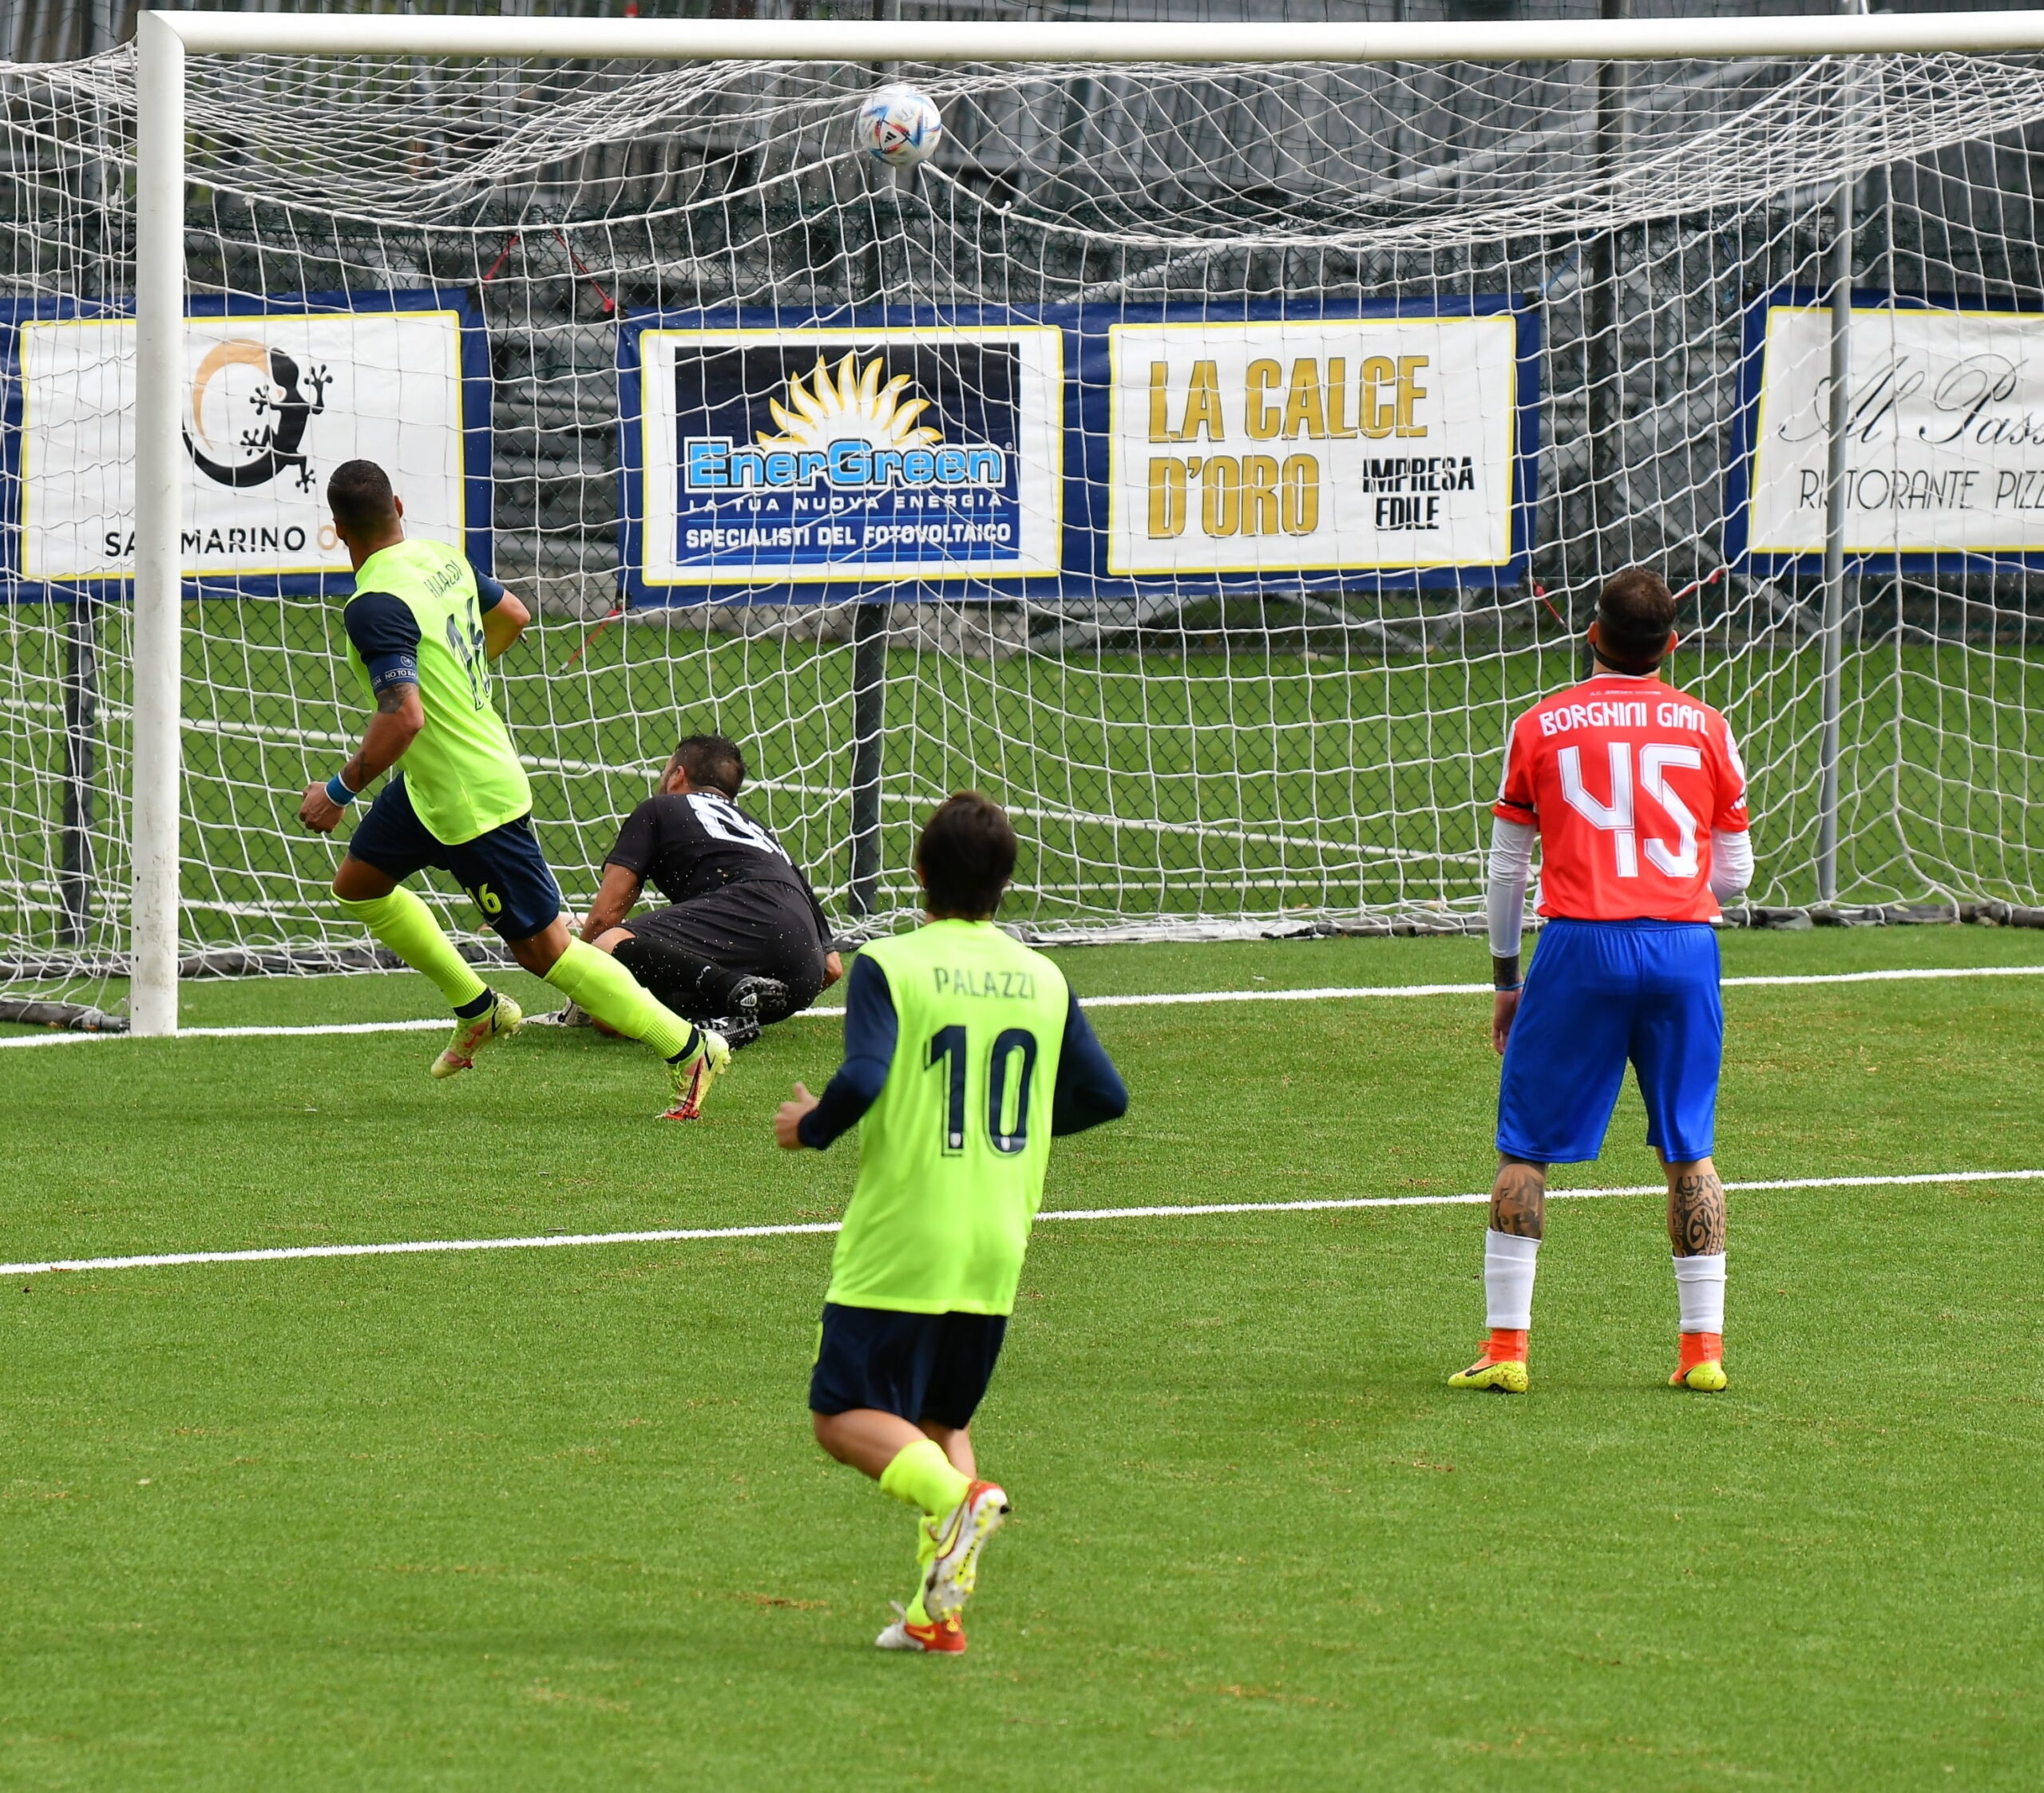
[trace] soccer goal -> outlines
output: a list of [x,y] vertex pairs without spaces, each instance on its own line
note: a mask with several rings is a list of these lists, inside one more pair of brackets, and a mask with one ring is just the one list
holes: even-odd
[[[1675,676],[1731,715],[1748,757],[1764,904],[2040,900],[2038,588],[2044,548],[2044,290],[2035,170],[2044,134],[2044,14],[2000,14],[1380,26],[737,22],[145,13],[134,46],[82,63],[0,68],[6,241],[0,889],[8,993],[117,1009],[141,1032],[173,1030],[184,975],[371,968],[374,955],[325,900],[335,849],[295,825],[299,790],[342,763],[366,715],[338,627],[348,571],[321,501],[332,468],[362,454],[390,469],[414,528],[461,544],[541,613],[497,687],[537,787],[536,825],[574,903],[681,733],[715,729],[740,741],[758,802],[848,932],[887,928],[913,909],[912,829],[934,799],[974,783],[1010,805],[1026,848],[1005,920],[1048,939],[1464,926],[1480,905],[1485,820],[1511,714],[1583,667],[1580,632],[1603,576],[1643,560],[1680,591],[1688,646]],[[896,168],[861,109],[885,88],[930,128]],[[490,939],[451,885],[431,897],[479,953]]]

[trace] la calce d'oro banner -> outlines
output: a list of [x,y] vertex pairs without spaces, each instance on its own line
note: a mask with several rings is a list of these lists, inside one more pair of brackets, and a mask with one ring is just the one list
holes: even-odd
[[1515,442],[1519,424],[1518,319],[1500,314],[1117,324],[1109,329],[1111,389],[1107,572],[1128,576],[1399,572],[1502,566],[1513,560]]
[[[454,309],[434,309],[228,315],[187,319],[180,422],[187,472],[180,560],[186,578],[224,580],[346,575],[350,567],[325,503],[326,478],[345,460],[365,457],[384,466],[404,503],[409,530],[458,544],[466,538],[462,317]],[[133,568],[136,332],[133,319],[28,319],[18,327],[22,387],[19,574],[27,580],[54,582],[126,579]]]
[[[1850,311],[1844,552],[1875,563],[1925,565],[1983,558],[2035,562],[2044,555],[2044,314],[1893,302],[1880,294]],[[1741,452],[1735,456],[1728,559],[1765,570],[1816,568],[1825,545],[1832,315],[1827,307],[1765,299],[1749,319]]]

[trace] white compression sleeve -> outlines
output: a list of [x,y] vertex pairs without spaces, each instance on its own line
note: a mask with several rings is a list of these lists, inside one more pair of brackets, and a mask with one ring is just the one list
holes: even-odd
[[1533,849],[1539,833],[1535,826],[1494,817],[1487,888],[1487,912],[1491,953],[1495,958],[1511,958],[1520,952],[1525,894],[1530,878]]
[[1721,1253],[1689,1257],[1674,1256],[1672,1260],[1678,1291],[1680,1330],[1685,1332],[1723,1333],[1727,1254]]
[[1755,864],[1749,832],[1744,830],[1732,832],[1713,829],[1711,835],[1712,861],[1709,884],[1713,894],[1721,904],[1728,903],[1744,893],[1751,883]]
[[1486,1229],[1484,1277],[1487,1296],[1487,1325],[1491,1328],[1523,1331],[1529,1329],[1531,1307],[1540,1241]]

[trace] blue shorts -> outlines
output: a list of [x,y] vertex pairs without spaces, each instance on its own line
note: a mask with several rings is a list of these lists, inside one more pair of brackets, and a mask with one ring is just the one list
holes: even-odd
[[1533,959],[1503,1059],[1496,1144],[1502,1154],[1535,1162],[1581,1162],[1598,1157],[1629,1059],[1634,1066],[1649,1118],[1647,1141],[1670,1162],[1689,1162],[1712,1154],[1723,1032],[1718,945],[1707,924],[1652,921],[1595,922],[1558,919],[1545,926]]
[[928,1314],[826,1304],[808,1402],[812,1412],[830,1415],[857,1408],[877,1409],[916,1423],[925,1420],[957,1429],[969,1425],[985,1391],[1004,1340],[1007,1316],[959,1312]]
[[529,816],[518,817],[465,842],[450,845],[438,841],[417,817],[401,774],[390,779],[347,844],[349,854],[400,882],[428,866],[447,872],[466,891],[490,927],[507,941],[521,941],[539,933],[558,918],[563,908],[560,891],[533,833]]

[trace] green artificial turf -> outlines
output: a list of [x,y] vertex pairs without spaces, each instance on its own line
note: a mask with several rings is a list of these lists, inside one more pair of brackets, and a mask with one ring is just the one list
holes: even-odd
[[[39,1787],[1876,1788],[2034,1787],[2044,1754],[2044,1399],[2036,1387],[2038,1183],[1990,1181],[1733,1195],[1729,1394],[1670,1391],[1674,1301],[1656,1197],[1557,1202],[1543,1261],[1529,1399],[1451,1395],[1441,1384],[1481,1339],[1480,1208],[1462,1206],[1044,1224],[978,1438],[1016,1514],[988,1554],[962,1660],[883,1656],[870,1642],[911,1576],[908,1514],[809,1442],[802,1395],[830,1243],[819,1236],[14,1276],[0,1403],[6,1600],[0,1615],[0,1783]],[[659,1083],[644,1053],[583,1033],[529,1032],[450,1086],[423,1075],[437,1041],[418,1033],[96,1043],[0,1051],[0,1258],[794,1221],[839,1212],[854,1156],[775,1153],[766,1122],[789,1083],[829,1074],[835,1027],[799,1020],[743,1055],[699,1126],[656,1125]],[[1134,1093],[1128,1120],[1060,1145],[1049,1209],[1472,1192],[1486,1185],[1495,1073],[1480,995],[1099,1010],[1095,1023]],[[2044,976],[1733,988],[1719,1160],[1732,1179],[2044,1168]],[[1480,981],[1481,942],[1438,940],[1088,949],[1062,956],[1082,992]],[[2044,963],[2044,935],[1951,928],[1728,936],[1729,976]],[[434,1013],[416,980],[397,977],[188,985],[194,1025],[303,1023]],[[1630,1090],[1602,1162],[1557,1175],[1577,1188],[1655,1180]]]

